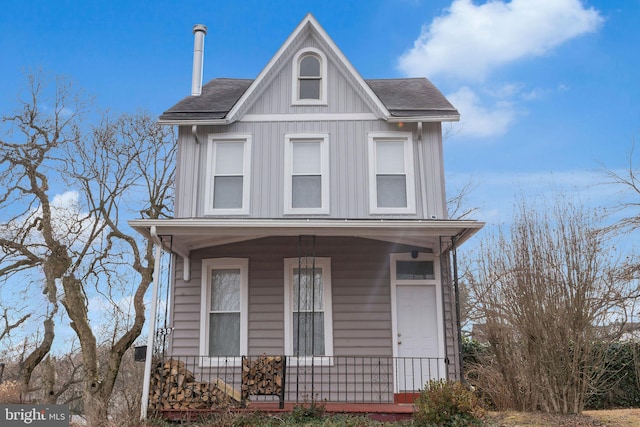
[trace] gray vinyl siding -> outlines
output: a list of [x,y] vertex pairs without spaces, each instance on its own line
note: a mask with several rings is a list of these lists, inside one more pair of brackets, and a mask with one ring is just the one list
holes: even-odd
[[[311,34],[301,36],[270,70],[270,74],[263,79],[263,83],[245,102],[238,121],[229,125],[197,127],[197,144],[190,125],[179,129],[175,214],[176,218],[204,217],[204,198],[205,186],[204,179],[207,168],[206,150],[209,135],[219,133],[239,133],[252,135],[250,197],[249,218],[284,218],[284,143],[286,134],[320,133],[329,135],[330,157],[330,218],[367,218],[381,216],[369,214],[368,147],[369,132],[400,131],[412,133],[414,145],[414,175],[416,182],[416,214],[384,215],[385,218],[446,218],[446,212],[440,123],[424,123],[421,140],[415,123],[400,124],[377,120],[342,120],[268,121],[262,122],[242,121],[243,114],[305,114],[376,113],[371,100],[341,61],[337,60],[323,43]],[[319,49],[327,54],[328,70],[325,79],[328,88],[327,105],[317,106],[292,105],[292,61],[296,52],[309,46]]]
[[205,172],[208,168],[206,154],[208,135],[218,133],[237,133],[252,135],[250,198],[250,218],[283,218],[284,204],[284,143],[286,134],[311,133],[328,134],[330,172],[330,218],[367,218],[381,216],[369,214],[368,149],[368,136],[370,132],[391,131],[411,132],[413,136],[414,162],[414,177],[416,181],[416,202],[417,214],[387,215],[383,217],[412,218],[419,219],[436,217],[441,219],[446,217],[440,127],[440,123],[424,124],[421,141],[418,137],[416,124],[406,124],[402,127],[377,120],[365,121],[259,122],[238,122],[228,126],[199,126],[197,132],[200,143],[195,143],[190,129],[180,129],[176,198],[176,218],[204,217]]
[[[298,256],[298,238],[272,237],[199,250],[192,252],[192,279],[185,283],[177,273],[172,297],[174,302],[173,319],[174,332],[171,336],[171,354],[183,356],[197,356],[199,351],[200,299],[202,259],[220,257],[249,258],[248,354],[252,355],[267,354],[282,354],[284,350],[284,258],[294,258]],[[389,253],[409,252],[412,247],[358,238],[326,238],[318,237],[316,241],[316,257],[331,257],[334,349],[334,356],[392,356],[391,317],[389,263]],[[451,321],[450,305],[445,305],[445,317]]]

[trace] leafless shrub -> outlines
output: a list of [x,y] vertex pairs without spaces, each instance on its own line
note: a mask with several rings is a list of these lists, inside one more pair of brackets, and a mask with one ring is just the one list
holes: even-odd
[[485,238],[465,277],[476,314],[471,318],[482,319],[490,351],[483,367],[477,367],[475,382],[489,394],[496,405],[521,410],[538,410],[563,413],[581,413],[589,393],[593,392],[599,377],[606,374],[601,368],[605,356],[602,343],[617,339],[620,331],[616,321],[625,317],[629,301],[635,297],[633,290],[619,273],[615,251],[610,246],[609,236],[598,225],[598,215],[559,197],[553,206],[537,210],[522,202],[511,226]]

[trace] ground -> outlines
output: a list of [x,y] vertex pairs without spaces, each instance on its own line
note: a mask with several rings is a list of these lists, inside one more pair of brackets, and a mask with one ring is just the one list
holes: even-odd
[[505,413],[491,413],[492,417],[495,421],[495,425],[499,427],[606,427],[636,427],[640,426],[640,409],[620,409],[614,410],[585,411],[582,415],[555,415],[536,413],[504,412]]

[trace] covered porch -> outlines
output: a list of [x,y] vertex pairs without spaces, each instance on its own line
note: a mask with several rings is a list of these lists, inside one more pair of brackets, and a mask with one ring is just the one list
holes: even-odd
[[[402,413],[412,412],[411,404],[419,391],[432,379],[457,378],[459,374],[452,299],[454,294],[448,254],[482,227],[482,223],[471,221],[425,220],[351,220],[293,219],[281,220],[178,219],[130,222],[137,230],[155,240],[164,250],[178,255],[175,264],[171,317],[168,346],[155,354],[148,368],[150,376],[156,375],[160,381],[150,380],[149,410],[165,413],[213,411],[221,399],[233,410],[281,410],[320,401],[328,411],[368,413],[372,404],[387,412],[394,408]],[[245,309],[246,322],[241,324],[240,351],[233,356],[202,356],[213,353],[204,343],[210,336],[206,331],[206,318],[200,315],[202,304],[209,300],[204,293],[211,280],[207,276],[206,263],[223,257],[246,259],[247,280]],[[294,332],[304,329],[296,326],[286,298],[295,286],[286,287],[287,275],[299,267],[301,256],[313,259],[330,259],[325,276],[331,283],[324,296],[332,295],[325,317],[334,316],[326,323],[322,356],[296,356],[296,349],[317,355],[313,347],[306,349]],[[424,289],[432,304],[435,346],[433,352],[419,348],[407,354],[409,336],[400,337],[398,324],[406,320],[411,323],[413,318],[403,319],[398,289],[403,284],[392,271],[397,260],[402,263],[417,261],[423,259],[435,260],[433,276],[424,286],[407,286],[413,290]],[[280,389],[243,396],[242,354],[279,356],[286,360]],[[160,373],[152,368],[170,360],[181,362],[177,374]],[[287,260],[295,259],[293,266],[288,270]],[[404,252],[404,259],[393,256]],[[168,375],[178,375],[178,381]]]

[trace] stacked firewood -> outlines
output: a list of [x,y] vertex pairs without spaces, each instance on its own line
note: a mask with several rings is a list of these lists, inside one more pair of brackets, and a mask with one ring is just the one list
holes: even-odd
[[242,396],[246,401],[250,395],[277,395],[281,396],[284,389],[285,358],[281,356],[272,356],[262,355],[254,358],[247,357],[243,359],[242,376]]
[[184,362],[174,359],[170,359],[166,361],[157,363],[152,373],[149,397],[149,410],[176,410],[207,409],[231,405],[238,405],[240,401],[240,394],[229,385],[218,379],[212,383],[196,381],[194,374],[186,368]]

